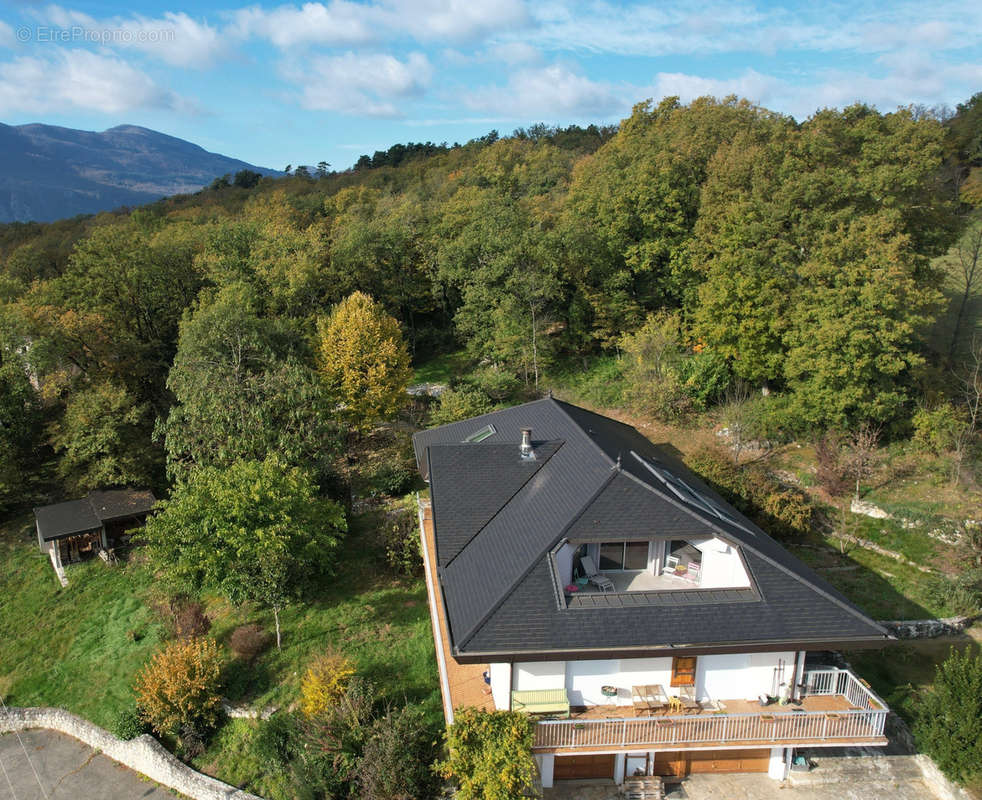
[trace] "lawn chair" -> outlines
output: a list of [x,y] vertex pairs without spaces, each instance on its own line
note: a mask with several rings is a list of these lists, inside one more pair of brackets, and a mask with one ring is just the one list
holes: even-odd
[[696,698],[695,691],[695,687],[691,685],[679,686],[679,699],[684,710],[687,714],[690,710],[701,711],[702,707]]
[[680,564],[679,558],[675,556],[666,556],[662,570],[663,574],[676,574]]
[[615,587],[611,579],[598,572],[592,558],[588,556],[581,556],[580,563],[582,568],[589,582],[605,593],[610,591],[614,591]]

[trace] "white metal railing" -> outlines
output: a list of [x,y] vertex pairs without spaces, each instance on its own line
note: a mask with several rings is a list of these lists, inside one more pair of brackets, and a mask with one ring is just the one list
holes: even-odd
[[874,693],[870,687],[849,671],[835,668],[820,670],[813,670],[805,672],[805,696],[812,695],[840,695],[846,698],[852,705],[865,710],[878,710],[887,708],[886,704]]
[[724,713],[640,718],[549,720],[539,722],[536,727],[534,749],[649,746],[665,746],[708,743],[719,744],[734,743],[763,745],[809,741],[843,741],[882,737],[888,708],[878,697],[846,670],[821,670],[806,674],[806,685],[811,695],[842,695],[853,708],[839,711],[810,711],[783,707],[779,710],[748,713]]

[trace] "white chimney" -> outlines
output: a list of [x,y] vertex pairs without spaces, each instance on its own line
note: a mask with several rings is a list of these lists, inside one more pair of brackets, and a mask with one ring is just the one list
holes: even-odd
[[535,457],[532,446],[531,436],[532,432],[531,428],[521,428],[522,440],[520,448],[521,457],[524,459],[534,459]]

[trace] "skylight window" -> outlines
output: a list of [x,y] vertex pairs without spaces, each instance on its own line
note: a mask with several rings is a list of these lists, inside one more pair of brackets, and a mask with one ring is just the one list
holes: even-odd
[[473,433],[463,440],[466,443],[480,443],[498,432],[493,425],[489,424]]
[[645,460],[632,450],[632,455],[663,483],[676,497],[687,504],[696,508],[703,512],[729,523],[752,535],[756,535],[754,531],[715,501],[690,486],[682,479],[670,472]]

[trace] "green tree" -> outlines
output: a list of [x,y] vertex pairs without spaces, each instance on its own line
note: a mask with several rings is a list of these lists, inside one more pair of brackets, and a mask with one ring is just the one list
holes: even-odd
[[279,612],[286,603],[300,598],[316,584],[318,579],[332,570],[337,547],[346,526],[343,510],[337,504],[319,497],[308,473],[271,458],[264,461],[238,461],[225,468],[205,467],[191,473],[186,482],[177,485],[171,498],[162,504],[162,510],[148,521],[146,533],[151,562],[160,565],[166,578],[176,587],[189,592],[208,587],[221,591],[232,603],[253,602],[269,607],[274,613],[278,649],[281,644]]
[[25,476],[29,474],[34,449],[38,441],[41,419],[39,399],[29,380],[25,367],[20,358],[0,351],[0,506],[23,489]]
[[160,450],[152,444],[153,415],[148,403],[139,403],[124,387],[105,380],[89,385],[82,385],[69,393],[63,417],[53,424],[51,430],[52,445],[59,455],[58,474],[75,492],[110,486],[147,486],[155,483],[162,460]]
[[267,453],[277,453],[285,462],[313,469],[319,480],[327,474],[331,457],[337,452],[339,439],[328,397],[316,373],[303,362],[300,341],[287,324],[260,316],[253,291],[238,282],[225,287],[213,299],[205,299],[182,323],[178,349],[167,383],[176,400],[161,428],[171,475],[183,478],[189,470],[202,466],[226,466],[238,459],[263,459]]
[[322,373],[332,395],[340,401],[340,416],[358,430],[366,431],[378,420],[390,418],[407,403],[406,391],[411,375],[408,352],[397,322],[371,297],[360,292],[355,292],[335,307],[327,318],[319,324],[319,351]]
[[960,653],[952,647],[949,657],[941,664],[937,666],[933,686],[921,696],[917,705],[914,733],[919,745],[929,754],[948,777],[963,783],[978,779],[982,774],[982,655],[973,655],[969,647]]
[[537,768],[531,752],[534,739],[533,722],[523,713],[502,711],[487,712],[469,707],[456,711],[454,721],[445,734],[447,758],[436,765],[439,773],[457,786],[457,796],[461,800],[510,800],[530,794]]

